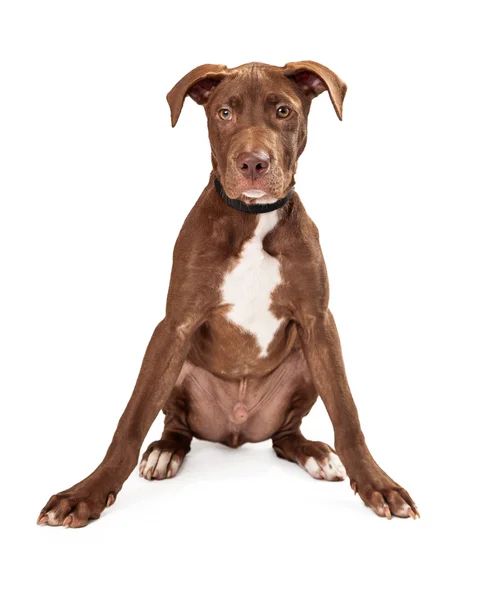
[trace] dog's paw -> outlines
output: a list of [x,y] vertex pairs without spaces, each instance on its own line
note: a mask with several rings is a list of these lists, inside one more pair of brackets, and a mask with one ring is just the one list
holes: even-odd
[[316,453],[316,456],[309,456],[299,464],[313,477],[316,479],[324,479],[330,481],[341,481],[345,479],[346,475],[346,471],[338,455],[331,451],[326,452]]
[[68,490],[52,496],[40,513],[36,524],[42,525],[57,526],[62,525],[66,527],[77,528],[86,526],[90,520],[98,519],[103,510],[114,504],[116,497],[116,493],[112,492],[109,493],[98,487],[85,485],[80,487],[80,484]]
[[174,477],[177,473],[189,448],[189,444],[160,440],[151,444],[145,452],[140,463],[139,470],[140,476],[148,480],[154,479],[161,480]]
[[280,457],[298,464],[310,474],[314,479],[333,481],[343,481],[346,477],[346,470],[335,451],[328,444],[318,441],[311,441],[304,438],[301,433],[294,433],[273,440],[273,448],[277,455]]
[[391,479],[387,475],[383,474],[369,483],[367,479],[359,483],[352,479],[350,481],[351,487],[355,493],[359,494],[364,503],[374,511],[379,516],[391,519],[393,515],[398,517],[415,519],[421,516],[416,505],[407,491],[398,485]]

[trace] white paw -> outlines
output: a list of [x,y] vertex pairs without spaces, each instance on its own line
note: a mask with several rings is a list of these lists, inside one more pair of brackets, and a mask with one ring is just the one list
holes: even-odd
[[160,479],[170,478],[175,476],[182,462],[178,455],[172,453],[172,452],[164,450],[153,449],[146,460],[142,460],[139,468],[140,476],[144,477],[149,480],[152,479]]
[[310,475],[316,479],[325,479],[331,481],[344,480],[346,477],[346,471],[338,456],[334,453],[330,452],[326,457],[319,459],[309,456],[303,465],[301,465]]

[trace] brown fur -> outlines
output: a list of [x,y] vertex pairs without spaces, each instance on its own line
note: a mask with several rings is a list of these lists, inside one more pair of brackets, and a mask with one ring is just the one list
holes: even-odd
[[[167,413],[162,441],[151,443],[143,457],[145,461],[153,450],[170,452],[180,464],[189,449],[192,436],[233,446],[272,438],[277,455],[303,464],[309,455],[325,461],[331,448],[324,443],[306,441],[299,431],[300,423],[320,394],[334,426],[336,450],[345,467],[353,488],[379,516],[418,516],[418,512],[408,493],[383,472],[369,453],[361,430],[357,412],[346,378],[336,326],[328,306],[329,294],[328,279],[317,230],[295,192],[279,213],[279,222],[263,241],[263,249],[279,261],[283,281],[272,293],[270,311],[281,321],[265,357],[260,357],[256,337],[224,317],[229,307],[222,302],[221,287],[225,276],[237,264],[243,245],[253,234],[259,217],[234,210],[220,199],[212,182],[216,174],[230,197],[240,197],[252,184],[239,171],[235,160],[241,152],[263,152],[271,159],[270,169],[254,184],[276,199],[283,196],[292,188],[298,159],[306,144],[307,118],[312,98],[327,90],[340,119],[346,86],[332,71],[316,63],[306,61],[279,68],[252,62],[232,70],[220,65],[203,65],[185,76],[168,94],[173,126],[177,122],[186,94],[205,107],[211,145],[213,170],[210,180],[185,221],[176,243],[165,318],[157,327],[147,348],[137,383],[103,461],[90,476],[68,490],[52,497],[40,514],[39,523],[83,527],[113,501],[136,464],[142,443],[160,409]],[[218,109],[227,106],[233,116],[227,122],[219,117]],[[278,105],[290,107],[288,118],[278,118]],[[148,479],[155,477],[152,468],[145,473],[141,472]]]

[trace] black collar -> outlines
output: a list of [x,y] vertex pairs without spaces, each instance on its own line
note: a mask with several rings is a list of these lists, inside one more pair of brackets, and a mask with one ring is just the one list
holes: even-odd
[[239,199],[232,199],[227,196],[222,185],[216,177],[214,179],[214,183],[216,190],[225,203],[231,207],[242,212],[253,214],[257,214],[271,212],[279,209],[285,205],[291,197],[294,190],[294,188],[291,189],[286,196],[272,203],[261,203],[249,204]]

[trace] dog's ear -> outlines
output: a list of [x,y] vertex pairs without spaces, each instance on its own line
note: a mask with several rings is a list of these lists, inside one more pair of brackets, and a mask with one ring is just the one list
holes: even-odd
[[318,63],[311,61],[301,61],[299,62],[287,63],[284,68],[286,76],[295,82],[308,98],[313,99],[327,89],[337,115],[340,120],[342,120],[342,110],[344,98],[347,90],[346,84],[332,71],[326,67]]
[[205,104],[212,92],[224,77],[227,70],[225,65],[204,64],[194,69],[182,78],[172,89],[167,95],[167,100],[170,107],[172,128],[176,125],[181,112],[185,97],[188,95],[196,102],[201,105]]

